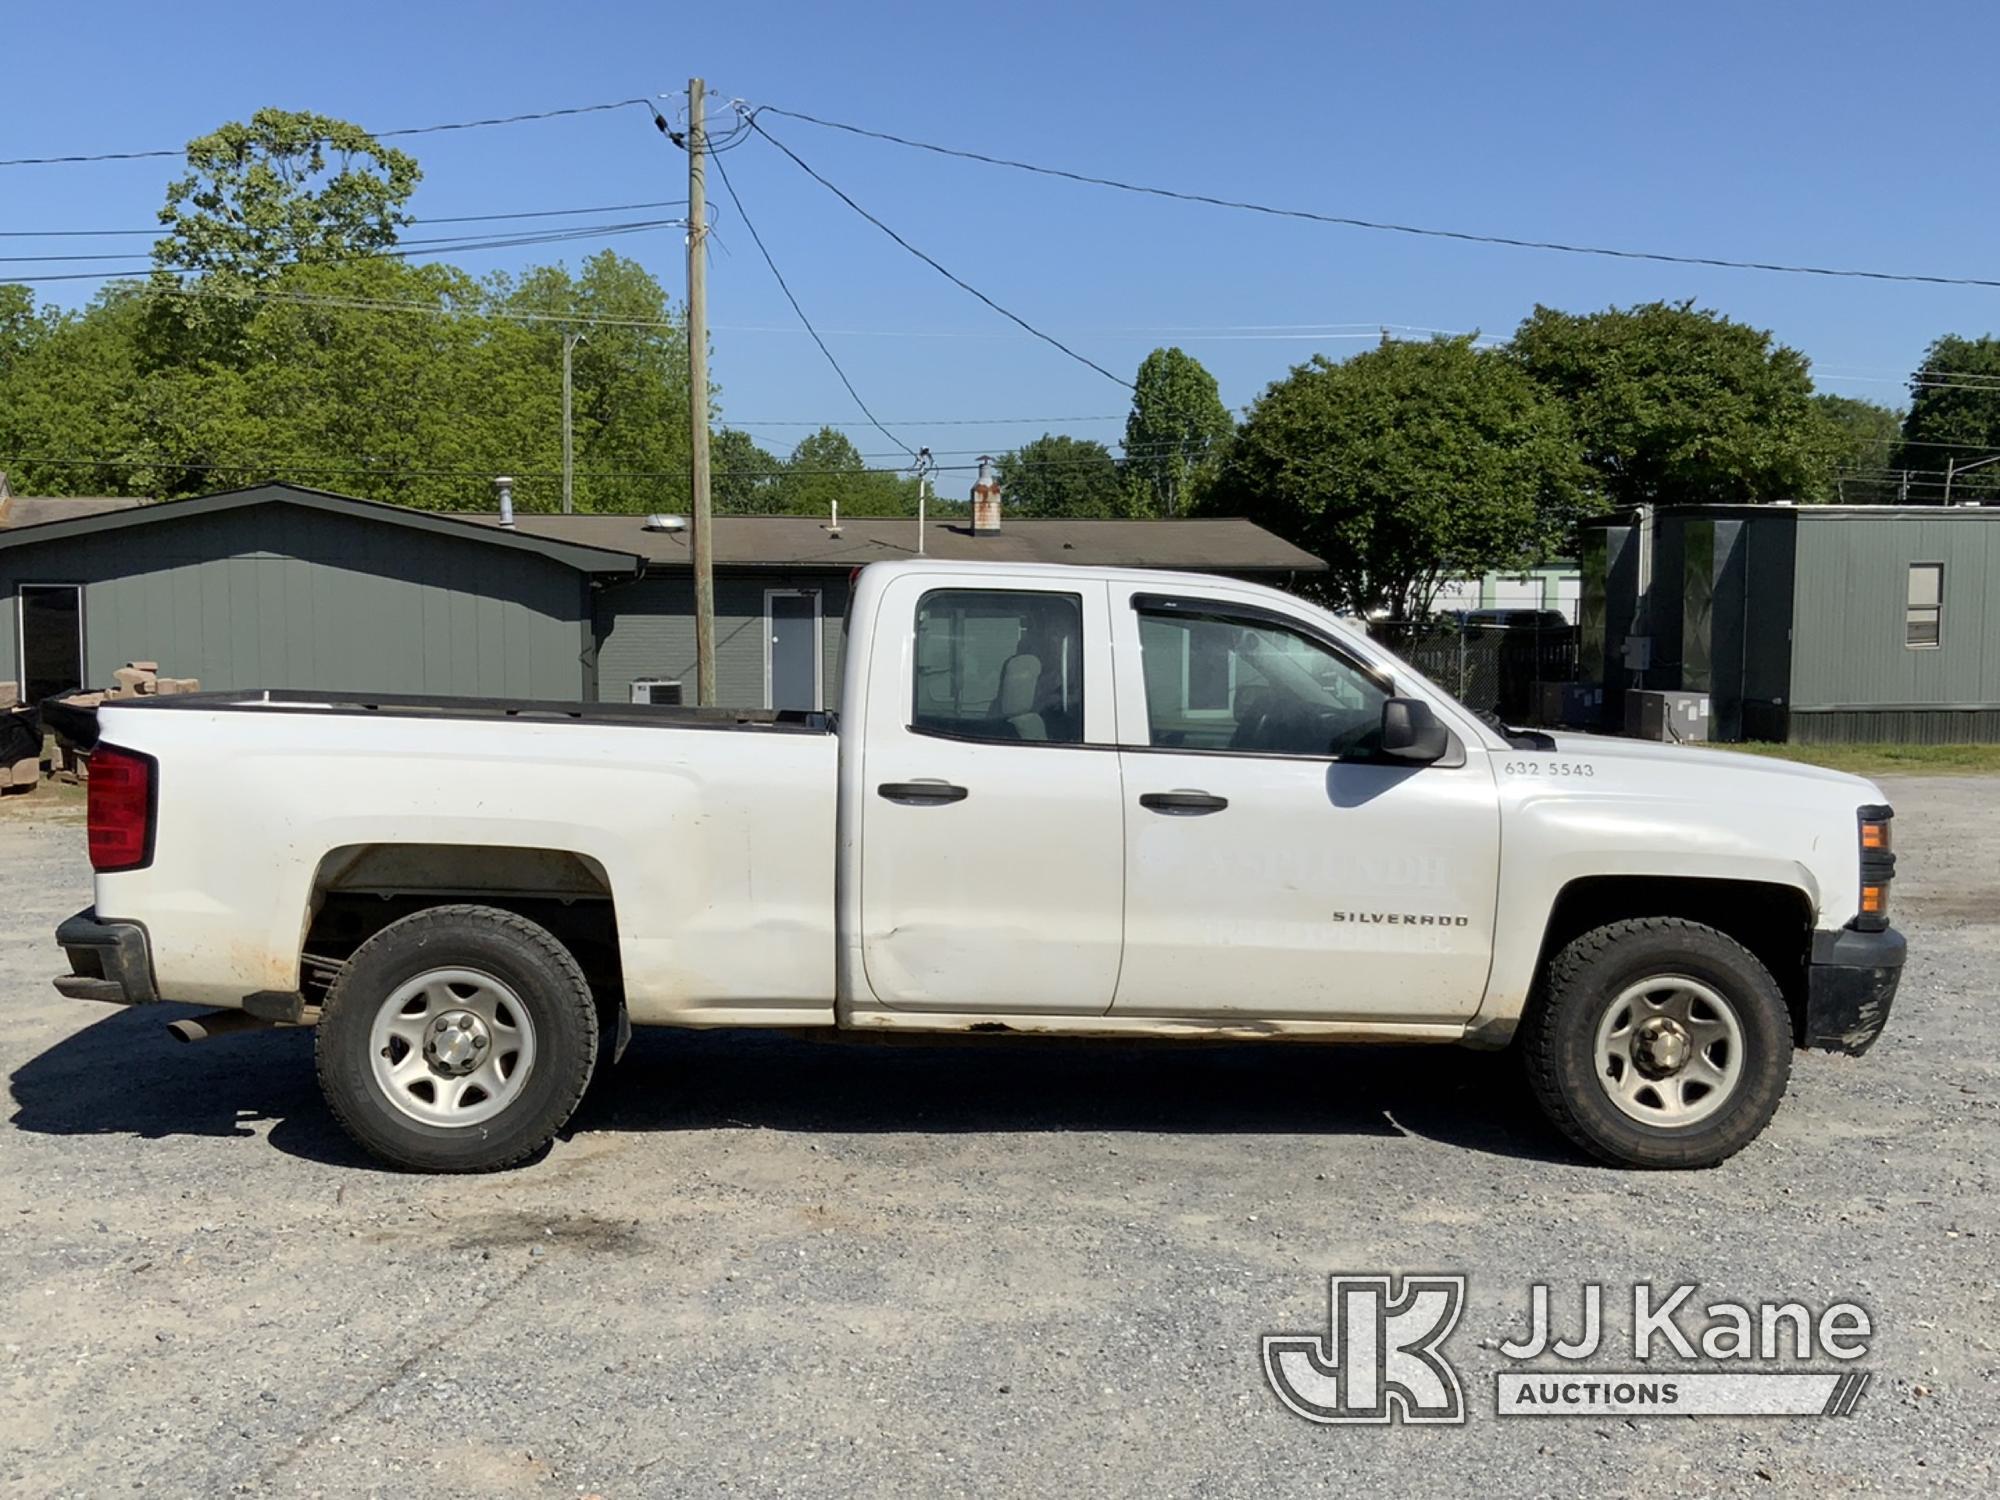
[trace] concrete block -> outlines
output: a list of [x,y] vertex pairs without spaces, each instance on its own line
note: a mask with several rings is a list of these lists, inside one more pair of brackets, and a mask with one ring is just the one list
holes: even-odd
[[39,783],[41,771],[41,763],[39,757],[31,757],[17,761],[7,769],[7,785],[31,787]]
[[133,665],[114,670],[114,696],[124,698],[149,695],[156,690],[157,675]]
[[155,676],[159,674],[159,663],[155,661],[136,661],[125,664],[130,668]]
[[0,682],[0,712],[17,706],[21,702],[19,683],[11,681]]
[[183,679],[163,677],[157,679],[157,693],[162,696],[194,693],[199,691],[199,682],[195,679]]

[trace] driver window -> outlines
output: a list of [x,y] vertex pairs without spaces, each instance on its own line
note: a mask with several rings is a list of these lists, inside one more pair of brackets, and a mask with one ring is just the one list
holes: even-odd
[[1367,673],[1309,636],[1272,624],[1222,615],[1141,609],[1139,624],[1151,746],[1275,755],[1360,758],[1371,753],[1389,690]]

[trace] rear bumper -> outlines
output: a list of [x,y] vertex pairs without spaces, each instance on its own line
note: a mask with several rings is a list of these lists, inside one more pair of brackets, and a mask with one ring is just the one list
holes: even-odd
[[1843,929],[1814,932],[1808,975],[1804,1046],[1858,1055],[1868,1050],[1881,1034],[1894,1001],[1906,955],[1906,939],[1893,929],[1874,932]]
[[64,996],[121,1004],[151,1003],[158,1000],[146,931],[137,923],[99,920],[93,908],[87,908],[58,925],[55,942],[67,952],[72,973],[55,978],[54,985]]

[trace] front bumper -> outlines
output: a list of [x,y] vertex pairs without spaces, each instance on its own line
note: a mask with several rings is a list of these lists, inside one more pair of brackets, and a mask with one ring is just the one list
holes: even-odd
[[1872,932],[1850,929],[1814,932],[1808,974],[1804,1046],[1859,1055],[1873,1045],[1884,1028],[1896,994],[1906,954],[1906,939],[1893,929]]
[[120,1004],[150,1003],[158,1000],[146,931],[137,923],[99,920],[93,908],[87,908],[58,925],[55,942],[66,950],[72,973],[54,979],[55,988],[66,997]]

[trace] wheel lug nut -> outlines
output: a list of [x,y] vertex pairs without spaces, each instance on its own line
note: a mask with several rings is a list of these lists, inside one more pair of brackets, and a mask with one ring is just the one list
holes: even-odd
[[474,1044],[475,1048],[484,1048],[487,1044],[487,1038],[483,1035],[474,1037]]

